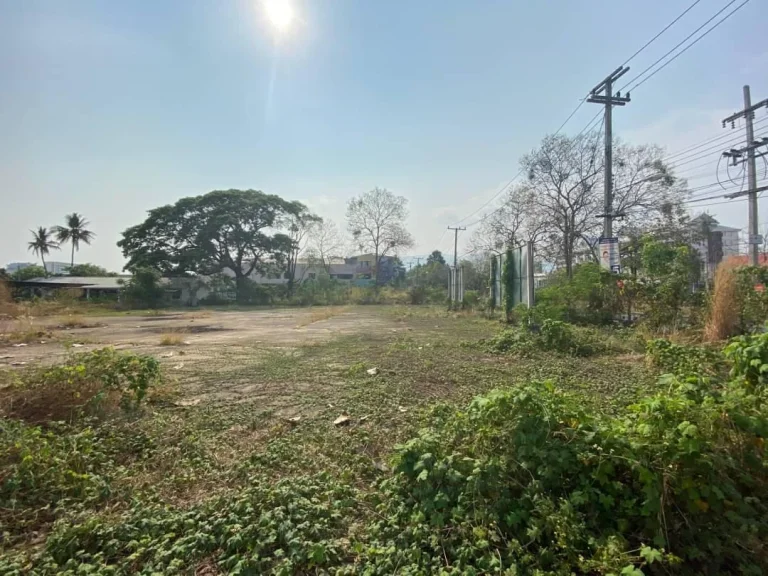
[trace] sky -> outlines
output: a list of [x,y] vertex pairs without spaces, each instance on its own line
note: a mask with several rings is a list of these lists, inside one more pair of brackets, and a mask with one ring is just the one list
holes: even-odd
[[[406,224],[417,242],[411,254],[425,254],[437,248],[451,254],[453,237],[444,230],[478,209],[518,172],[518,158],[536,147],[544,135],[555,131],[587,92],[691,4],[692,0],[611,1],[607,0],[417,0],[289,0],[298,19],[280,35],[267,20],[261,0],[47,0],[0,0],[0,263],[36,260],[26,249],[32,228],[62,224],[65,214],[76,211],[87,217],[96,236],[92,246],[83,246],[75,259],[119,270],[125,262],[116,244],[125,228],[140,223],[149,209],[216,189],[251,188],[302,201],[343,228],[346,201],[378,185],[408,198],[410,215]],[[768,97],[768,50],[764,43],[768,1],[752,0],[723,24],[635,91],[629,105],[614,111],[614,135],[634,144],[656,143],[672,153],[724,133],[720,120],[742,107],[742,85],[751,84],[753,102]],[[647,67],[720,9],[728,0],[704,0],[631,62],[627,79]],[[724,225],[746,228],[747,202],[706,207]],[[716,155],[680,168],[694,186],[715,181]],[[598,110],[586,103],[564,128],[564,133],[578,133]],[[768,200],[760,200],[761,229],[768,227]],[[473,228],[460,234],[459,251],[465,249]],[[67,261],[67,249],[50,259]]]

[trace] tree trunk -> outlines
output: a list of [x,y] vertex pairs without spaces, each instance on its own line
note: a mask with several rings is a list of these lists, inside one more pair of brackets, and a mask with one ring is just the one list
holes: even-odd
[[247,289],[247,284],[248,278],[241,272],[236,272],[236,302],[239,304],[243,304],[247,303],[246,293]]
[[44,272],[44,277],[48,277],[48,273],[44,258],[43,254],[41,252],[41,259],[43,264]]
[[378,246],[376,246],[375,252],[374,267],[375,265],[374,278],[375,287],[378,288],[379,284],[379,258],[378,254],[379,254]]
[[75,247],[74,243],[72,243],[71,256],[71,265],[70,267],[71,269],[74,265],[74,257]]

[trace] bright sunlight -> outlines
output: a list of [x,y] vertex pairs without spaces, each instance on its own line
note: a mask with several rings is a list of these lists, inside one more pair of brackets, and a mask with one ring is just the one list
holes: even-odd
[[264,6],[267,17],[278,32],[283,32],[290,26],[294,18],[294,12],[293,8],[288,0],[264,0]]

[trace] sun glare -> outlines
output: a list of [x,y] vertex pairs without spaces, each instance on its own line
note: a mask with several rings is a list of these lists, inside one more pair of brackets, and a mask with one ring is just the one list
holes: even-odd
[[294,12],[293,8],[288,0],[264,0],[264,6],[267,18],[277,31],[282,32],[286,30],[291,24],[294,18]]

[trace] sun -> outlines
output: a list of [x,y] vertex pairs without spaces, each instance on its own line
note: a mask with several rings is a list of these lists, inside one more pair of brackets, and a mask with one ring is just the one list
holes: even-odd
[[278,32],[283,32],[289,28],[294,19],[294,12],[293,8],[288,0],[264,0],[264,7],[267,17],[270,22]]

